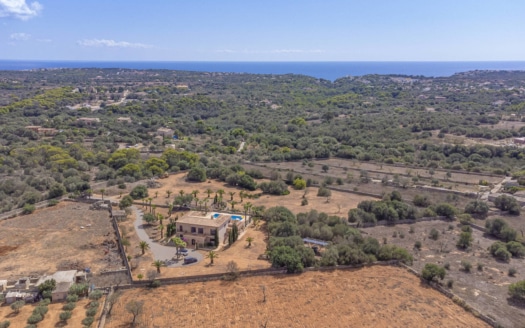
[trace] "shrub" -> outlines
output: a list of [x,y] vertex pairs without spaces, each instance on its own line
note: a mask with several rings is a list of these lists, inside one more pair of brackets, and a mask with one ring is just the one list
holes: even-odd
[[453,219],[456,213],[457,213],[457,209],[454,206],[447,203],[441,203],[436,206],[434,210],[435,210],[436,214],[440,216],[444,216],[449,219]]
[[472,243],[472,239],[473,240],[471,232],[462,232],[456,245],[458,247],[464,249],[466,249],[470,247]]
[[306,181],[304,179],[300,178],[295,178],[294,182],[293,180],[293,185],[294,189],[299,190],[305,189],[306,187]]
[[439,238],[439,231],[434,228],[430,231],[429,236],[429,238],[434,240],[438,240]]
[[38,305],[40,306],[35,307],[33,311],[33,314],[40,314],[42,317],[46,315],[48,311],[48,307],[46,306]]
[[479,271],[483,271],[484,265],[482,263],[478,263],[477,266],[477,270]]
[[468,261],[462,260],[461,263],[462,268],[465,272],[469,273],[471,272],[472,264]]
[[525,246],[524,246],[520,243],[515,241],[511,241],[506,244],[507,251],[508,250],[512,255],[513,256],[518,258],[522,258],[525,257]]
[[146,186],[144,185],[139,185],[135,187],[134,187],[130,193],[130,196],[135,200],[143,199],[148,197],[148,190]]
[[86,310],[86,316],[89,317],[93,317],[95,316],[97,312],[97,308],[90,308]]
[[525,280],[523,280],[509,285],[509,295],[513,298],[518,300],[525,301]]
[[305,198],[304,197],[301,201],[301,206],[305,206],[308,205],[308,200]]
[[489,209],[488,205],[484,202],[480,200],[476,200],[468,203],[465,208],[465,212],[471,214],[480,218],[484,218],[487,216]]
[[331,190],[323,187],[320,187],[318,190],[317,196],[320,197],[330,197],[331,195]]
[[81,322],[83,325],[88,327],[92,325],[94,321],[94,317],[89,316],[89,317],[84,318]]
[[416,241],[414,245],[414,246],[417,250],[421,250],[422,245],[421,241]]
[[27,323],[30,324],[36,324],[43,320],[43,319],[42,315],[38,314],[33,314],[27,319]]
[[432,263],[427,263],[424,268],[422,272],[422,278],[428,281],[433,281],[437,278],[443,280],[446,274],[446,272],[444,268]]
[[415,197],[414,195],[413,203],[415,206],[422,207],[427,207],[432,204],[431,203],[427,196],[421,195],[416,195]]
[[102,296],[103,295],[102,291],[98,290],[96,290],[91,293],[90,292],[89,299],[92,300],[99,300]]
[[66,311],[71,311],[76,307],[76,303],[72,302],[70,302],[68,303],[63,306],[63,310]]
[[454,281],[452,280],[448,280],[447,283],[447,287],[449,288],[453,288]]
[[89,303],[89,307],[92,308],[98,308],[99,304],[99,302],[97,301],[92,301]]
[[511,267],[510,269],[509,267],[508,274],[509,276],[514,277],[516,275],[517,271],[517,269],[513,267]]
[[21,213],[25,214],[29,214],[33,213],[36,209],[36,207],[32,204],[25,204],[23,207],[23,212]]
[[61,313],[60,313],[59,317],[61,321],[66,321],[71,318],[72,313],[70,312],[72,311],[65,311]]
[[507,248],[499,248],[495,251],[494,255],[496,258],[502,261],[509,262],[512,255],[510,255],[512,254],[505,249]]
[[412,226],[410,226],[409,231],[409,233],[413,234],[415,231],[414,227]]
[[11,308],[15,313],[19,313],[20,309],[25,305],[25,302],[21,300],[19,301],[17,301],[11,304]]
[[10,325],[10,321],[6,320],[7,321],[0,322],[0,328],[8,328]]
[[71,294],[67,296],[66,301],[69,302],[77,302],[79,298],[78,295],[74,294]]
[[445,264],[444,262],[444,267],[446,270],[450,270],[450,264],[451,263],[447,262]]

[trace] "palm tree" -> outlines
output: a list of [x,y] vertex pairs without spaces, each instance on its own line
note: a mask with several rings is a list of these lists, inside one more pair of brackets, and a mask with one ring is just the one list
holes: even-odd
[[158,205],[154,204],[150,206],[152,208],[152,212],[154,216],[155,215],[155,211],[157,206]]
[[229,200],[233,201],[233,196],[237,193],[235,192],[229,192],[229,194],[231,197],[231,199]]
[[161,226],[163,223],[164,217],[161,213],[158,213],[157,215],[157,219],[159,222]]
[[143,202],[142,206],[144,207],[145,205],[147,209],[147,205],[146,198],[142,198],[142,204]]
[[144,255],[146,250],[149,249],[149,244],[145,241],[141,241],[139,244],[139,248],[141,249],[142,253],[142,255]]
[[214,251],[210,251],[205,257],[210,259],[210,264],[213,265],[214,263],[214,259],[218,258],[219,256],[217,255],[219,254]]
[[252,204],[249,202],[248,202],[244,204],[243,205],[245,217],[247,217],[247,215],[249,211],[252,207]]
[[196,197],[194,198],[195,202],[195,206],[197,207],[197,203],[199,202],[199,198]]
[[172,192],[171,190],[166,190],[167,198],[170,198],[170,196]]
[[170,203],[168,206],[168,217],[171,217],[174,205]]
[[219,194],[219,198],[221,198],[222,200],[223,195],[225,192],[224,190],[220,189],[218,191],[217,189],[217,194]]
[[163,227],[162,222],[158,227],[159,230],[161,234],[161,239],[163,239],[163,235],[164,225]]
[[157,260],[152,263],[152,265],[157,268],[157,273],[159,273],[160,275],[161,271],[160,268],[163,267],[167,266],[166,265],[163,261],[159,260]]
[[248,247],[251,247],[251,243],[253,242],[254,238],[252,237],[247,237],[246,240],[247,243],[248,241]]
[[236,203],[237,205],[237,202],[232,200],[233,201],[230,201],[231,206],[231,210],[234,211],[234,207]]
[[179,190],[179,193],[181,197],[185,194],[184,190]]
[[210,198],[210,194],[214,192],[209,188],[205,190],[207,191],[206,192],[208,196],[208,198]]
[[153,198],[150,197],[146,200],[148,200],[150,208],[150,214],[152,210],[151,205]]
[[239,194],[239,196],[242,204],[243,200],[243,199],[245,195],[244,191],[240,191]]
[[104,199],[104,195],[106,190],[104,189],[102,189],[98,190],[100,191],[102,198],[103,201]]
[[200,193],[199,190],[194,190],[190,193],[192,194],[194,198],[197,198],[197,195]]
[[155,198],[158,198],[158,191],[155,191]]

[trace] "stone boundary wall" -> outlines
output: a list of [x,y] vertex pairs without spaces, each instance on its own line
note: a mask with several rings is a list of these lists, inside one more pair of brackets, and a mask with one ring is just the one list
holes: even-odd
[[418,222],[431,221],[438,220],[450,222],[454,222],[454,220],[447,219],[446,217],[442,216],[437,216],[435,217],[425,217],[419,218],[415,220],[399,220],[393,223],[384,220],[376,222],[377,223],[363,223],[357,228],[366,228],[378,226],[394,226],[400,224],[414,224]]

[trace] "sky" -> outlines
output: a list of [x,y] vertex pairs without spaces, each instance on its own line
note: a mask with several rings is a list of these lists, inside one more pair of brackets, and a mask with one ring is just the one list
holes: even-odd
[[141,0],[40,0],[36,1],[14,0],[0,0],[0,59],[17,60],[139,61],[525,61],[525,0],[446,0],[432,1],[410,0],[278,0],[253,1],[245,0]]

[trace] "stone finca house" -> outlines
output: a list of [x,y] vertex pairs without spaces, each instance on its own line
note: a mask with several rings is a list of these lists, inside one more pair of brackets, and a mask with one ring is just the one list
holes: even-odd
[[64,301],[67,297],[70,287],[75,283],[86,281],[86,275],[84,272],[80,272],[76,270],[70,270],[66,271],[58,271],[51,275],[42,276],[37,282],[36,287],[48,280],[54,279],[56,282],[56,288],[52,292],[52,302],[60,301]]
[[188,247],[205,247],[209,246],[214,247],[216,240],[215,241],[217,235],[219,239],[217,243],[219,245],[226,243],[228,240],[228,234],[234,224],[238,227],[239,231],[244,230],[246,223],[246,219],[244,216],[224,213],[215,213],[215,212],[204,214],[202,212],[192,211],[177,221],[176,222],[176,235],[187,242]]

